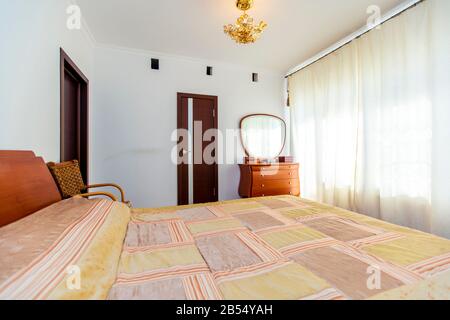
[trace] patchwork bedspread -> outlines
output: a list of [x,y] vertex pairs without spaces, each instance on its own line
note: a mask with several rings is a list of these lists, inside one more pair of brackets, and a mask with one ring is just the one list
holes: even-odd
[[199,206],[131,210],[124,205],[105,200],[68,199],[0,229],[0,299],[267,299],[450,299],[450,241],[417,231],[401,227],[343,210],[293,197],[286,196],[232,201]]
[[344,210],[288,196],[234,201],[203,206],[179,207],[163,209],[134,210],[128,229],[118,269],[117,279],[109,294],[109,299],[367,299],[450,299],[450,241],[417,231],[390,224]]

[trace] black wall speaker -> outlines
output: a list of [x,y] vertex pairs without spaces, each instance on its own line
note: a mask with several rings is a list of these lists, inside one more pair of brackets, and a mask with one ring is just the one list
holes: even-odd
[[212,76],[213,74],[213,67],[211,66],[207,66],[206,74],[209,76]]
[[159,61],[159,59],[156,59],[152,58],[151,61],[151,69],[154,70],[159,70],[160,66]]
[[259,81],[259,77],[258,73],[253,73],[252,76],[252,81],[254,82],[258,82]]

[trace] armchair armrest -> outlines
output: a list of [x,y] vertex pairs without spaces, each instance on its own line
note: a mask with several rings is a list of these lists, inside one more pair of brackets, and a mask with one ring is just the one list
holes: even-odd
[[91,193],[80,194],[75,197],[77,197],[88,198],[92,196],[105,196],[111,198],[112,201],[117,201],[116,197],[110,193],[104,192],[93,192]]
[[130,202],[125,200],[125,195],[124,191],[119,185],[111,183],[106,183],[104,184],[96,184],[87,186],[88,191],[90,189],[91,189],[107,187],[111,187],[115,188],[120,192],[121,198],[121,202],[127,204]]

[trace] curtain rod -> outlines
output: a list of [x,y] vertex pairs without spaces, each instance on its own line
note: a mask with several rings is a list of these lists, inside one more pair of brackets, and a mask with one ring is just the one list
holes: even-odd
[[306,61],[302,64],[296,67],[284,77],[287,78],[299,72],[309,66],[319,61],[333,53],[357,39],[366,34],[372,30],[393,19],[410,9],[425,1],[426,0],[413,0],[408,3],[405,3],[395,8],[388,13],[383,17],[381,19],[379,23],[371,27],[366,26],[345,38],[335,44],[317,55]]

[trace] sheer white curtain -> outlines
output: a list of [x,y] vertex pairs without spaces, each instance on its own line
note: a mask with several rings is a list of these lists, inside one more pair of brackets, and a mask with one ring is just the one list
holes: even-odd
[[[450,237],[450,224],[448,203],[440,206],[446,213],[438,212],[432,207],[434,166],[433,147],[450,148],[446,145],[437,146],[434,137],[437,129],[434,125],[436,91],[449,90],[445,81],[436,81],[437,69],[448,68],[449,56],[438,52],[448,50],[450,23],[442,12],[450,13],[449,0],[427,0],[397,17],[289,78],[291,105],[292,151],[301,165],[301,180],[304,197],[346,208],[399,224],[433,232],[433,224],[444,222],[447,228],[436,228],[436,232]],[[450,99],[446,103],[450,109]]]

